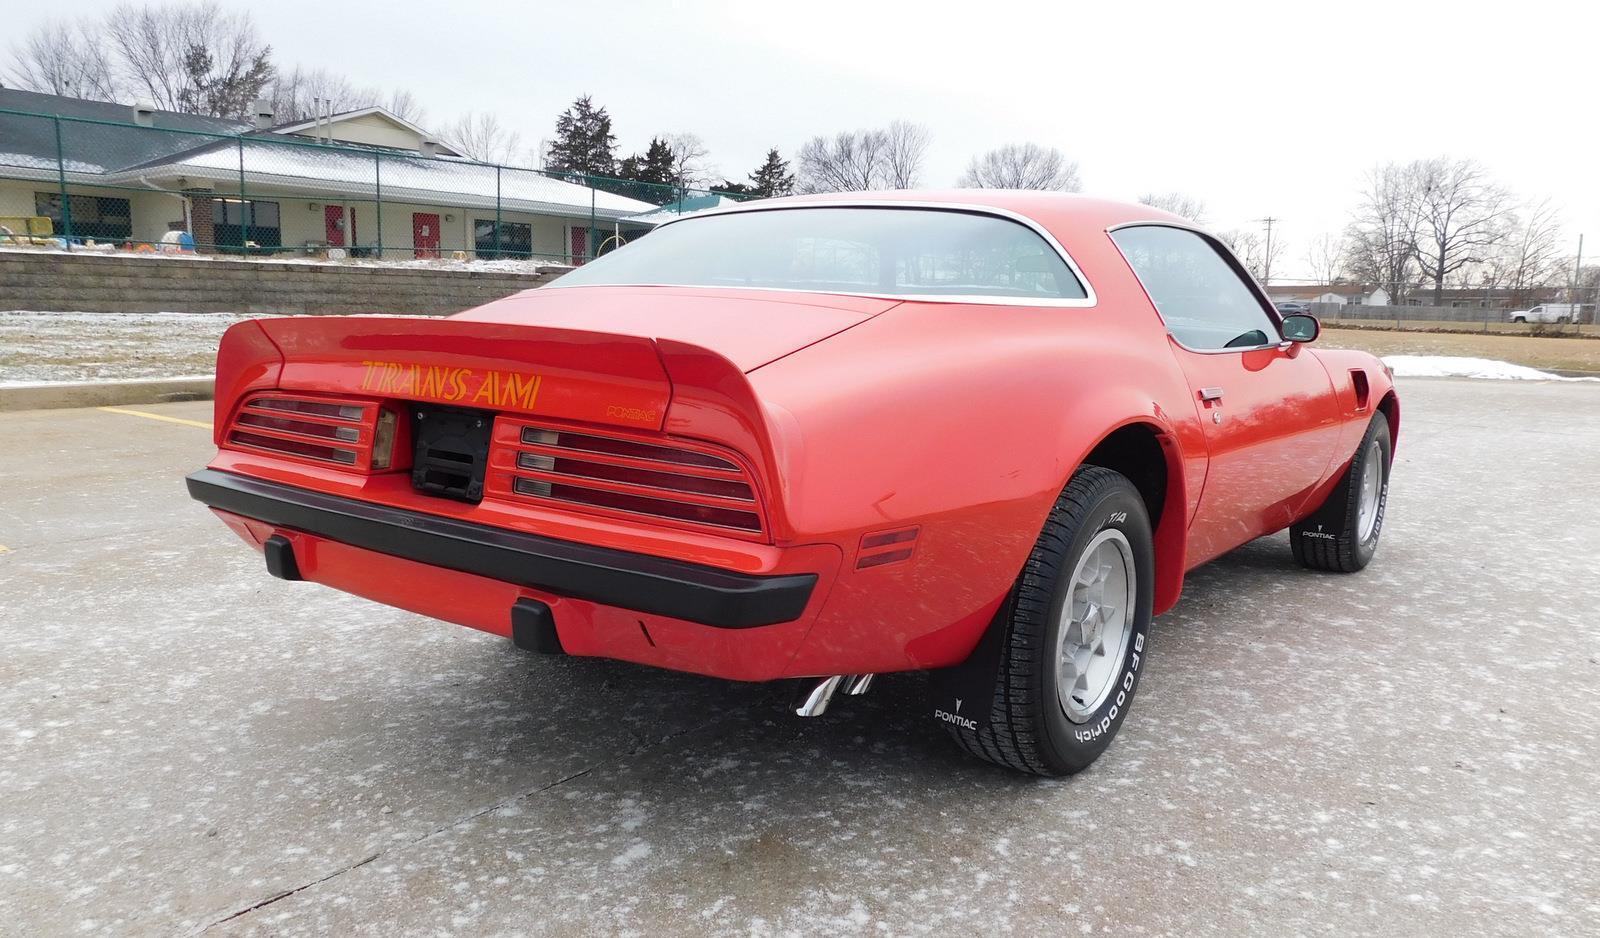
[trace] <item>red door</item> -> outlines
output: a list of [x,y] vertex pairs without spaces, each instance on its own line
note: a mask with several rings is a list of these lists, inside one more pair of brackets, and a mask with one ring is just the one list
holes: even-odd
[[324,205],[325,219],[325,240],[327,245],[331,247],[344,247],[346,243],[345,232],[345,208],[341,205]]
[[[1217,350],[1198,352],[1173,342],[1174,352],[1191,386],[1206,435],[1209,461],[1201,499],[1190,529],[1188,563],[1194,566],[1253,539],[1288,526],[1327,470],[1340,434],[1341,413],[1328,373],[1314,355],[1298,345],[1274,346],[1239,351]],[[1269,340],[1280,337],[1275,326]]]
[[576,265],[581,265],[587,260],[588,248],[588,228],[573,226],[571,230],[570,240],[571,252],[571,262]]
[[439,214],[423,213],[413,213],[413,239],[416,259],[433,259],[439,257],[440,239],[440,218]]

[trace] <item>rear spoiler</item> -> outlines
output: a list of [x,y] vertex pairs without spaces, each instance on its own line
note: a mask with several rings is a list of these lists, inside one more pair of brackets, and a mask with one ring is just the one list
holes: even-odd
[[365,317],[304,317],[250,320],[234,325],[223,335],[218,352],[214,432],[219,447],[238,402],[253,391],[277,389],[428,402],[698,438],[733,448],[754,462],[768,492],[777,475],[775,442],[767,410],[738,366],[716,351],[674,340],[527,325],[433,318]]

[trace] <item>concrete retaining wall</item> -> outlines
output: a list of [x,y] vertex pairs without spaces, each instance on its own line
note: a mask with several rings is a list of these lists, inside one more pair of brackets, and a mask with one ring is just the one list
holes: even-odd
[[112,380],[89,382],[54,382],[8,386],[0,385],[0,412],[62,408],[75,408],[207,399],[214,395],[214,379],[207,377]]
[[565,268],[541,268],[535,273],[447,270],[351,265],[113,255],[0,251],[0,309],[105,312],[237,312],[255,314],[327,314],[382,313],[438,315],[453,313],[548,282]]

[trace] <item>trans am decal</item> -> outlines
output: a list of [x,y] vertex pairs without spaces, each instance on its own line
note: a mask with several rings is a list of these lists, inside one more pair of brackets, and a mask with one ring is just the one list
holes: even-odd
[[513,407],[532,411],[543,377],[537,374],[475,369],[399,362],[362,361],[364,369],[360,390],[385,394],[402,395],[448,403],[458,403],[499,408]]

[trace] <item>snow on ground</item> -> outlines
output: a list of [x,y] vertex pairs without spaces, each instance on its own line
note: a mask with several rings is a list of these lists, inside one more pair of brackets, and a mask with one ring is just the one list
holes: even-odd
[[1469,357],[1414,355],[1392,355],[1382,358],[1397,377],[1460,377],[1509,380],[1597,381],[1597,378],[1571,378],[1532,368],[1492,359]]
[[[563,269],[571,265],[549,258],[541,258],[480,260],[476,259],[456,260],[450,257],[430,259],[391,259],[349,258],[334,260],[319,257],[280,254],[252,257],[187,253],[133,253],[117,250],[109,243],[90,248],[76,247],[72,253],[108,255],[154,262],[175,259],[208,261],[219,260],[259,263],[284,263],[321,266],[378,267],[422,270],[503,272],[533,274],[552,269]],[[17,253],[67,253],[61,249],[44,246],[21,246],[3,245],[0,250]]]
[[[47,381],[81,381],[174,377],[212,372],[217,343],[226,327],[250,317],[240,313],[112,313],[0,311],[0,386]],[[1565,381],[1598,379],[1573,378],[1492,359],[1447,356],[1393,355],[1383,358],[1399,377],[1457,377]],[[476,263],[479,270],[495,263],[517,264],[521,261]],[[421,266],[440,262],[414,262]]]
[[165,312],[152,314],[12,311],[0,313],[0,386],[49,381],[85,381],[139,378],[159,378],[212,373],[218,340],[227,327],[249,317],[235,313],[198,314]]

